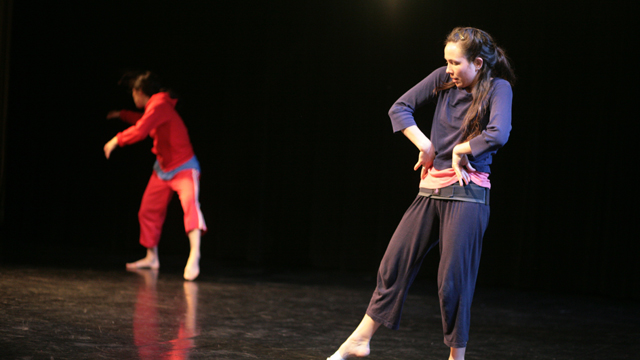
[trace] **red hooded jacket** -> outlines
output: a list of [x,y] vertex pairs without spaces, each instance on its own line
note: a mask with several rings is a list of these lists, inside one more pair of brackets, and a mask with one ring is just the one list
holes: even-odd
[[194,154],[186,126],[180,116],[174,109],[178,99],[172,99],[167,92],[161,92],[151,96],[145,107],[144,113],[125,110],[120,110],[120,118],[124,121],[134,125],[117,134],[118,144],[121,147],[138,142],[149,136],[153,139],[153,146],[152,151],[156,156],[162,170],[167,172],[172,170],[192,158]]

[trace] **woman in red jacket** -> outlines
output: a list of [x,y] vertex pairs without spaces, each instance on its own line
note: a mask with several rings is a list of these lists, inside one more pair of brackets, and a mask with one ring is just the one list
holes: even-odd
[[161,87],[155,75],[148,71],[136,76],[123,78],[131,88],[134,102],[137,108],[144,109],[144,113],[125,110],[112,111],[107,114],[107,119],[118,118],[133,125],[118,134],[104,145],[104,152],[107,159],[115,148],[133,144],[150,136],[153,140],[152,152],[157,156],[151,177],[144,193],[138,215],[140,226],[140,244],[147,248],[147,257],[126,265],[128,269],[149,268],[156,269],[160,266],[157,247],[166,213],[168,204],[174,192],[178,194],[184,213],[184,226],[190,242],[190,254],[184,272],[184,279],[193,280],[199,275],[200,241],[201,234],[207,230],[198,199],[199,195],[199,186],[200,168],[183,121],[174,108],[177,100]]

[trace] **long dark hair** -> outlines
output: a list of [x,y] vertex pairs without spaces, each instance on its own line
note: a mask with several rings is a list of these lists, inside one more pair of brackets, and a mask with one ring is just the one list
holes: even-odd
[[117,84],[126,86],[132,90],[140,90],[149,97],[160,92],[168,92],[171,98],[177,98],[177,94],[170,89],[163,87],[161,80],[156,74],[150,71],[127,71],[122,77]]
[[[465,27],[457,27],[446,37],[445,44],[454,43],[464,52],[467,60],[471,63],[477,58],[481,58],[484,61],[477,75],[477,80],[471,90],[473,100],[465,117],[463,125],[465,130],[464,134],[463,141],[467,141],[481,133],[481,128],[480,119],[482,118],[487,107],[488,95],[491,88],[491,82],[492,78],[501,78],[507,81],[513,86],[515,82],[516,78],[509,61],[503,49],[496,45],[492,37],[487,33],[477,28]],[[436,92],[446,90],[455,86],[452,81],[443,84],[435,89]]]

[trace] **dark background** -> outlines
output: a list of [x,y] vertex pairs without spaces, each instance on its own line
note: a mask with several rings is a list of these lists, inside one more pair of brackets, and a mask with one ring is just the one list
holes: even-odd
[[[115,84],[126,69],[154,69],[181,95],[179,106],[202,166],[201,205],[210,230],[203,238],[203,272],[221,266],[272,269],[362,272],[373,276],[394,228],[417,192],[418,174],[412,171],[418,152],[401,134],[393,134],[386,111],[399,96],[443,63],[443,40],[454,26],[475,26],[487,31],[507,50],[519,79],[514,89],[513,129],[509,143],[495,156],[492,176],[492,218],[485,239],[479,282],[483,285],[640,298],[638,261],[636,156],[638,79],[637,33],[632,2],[527,2],[505,1],[466,2],[377,0],[305,1],[16,1],[3,18],[10,21],[7,111],[4,124],[0,262],[115,267],[144,256],[138,242],[137,209],[154,160],[150,140],[115,151],[107,162],[101,147],[126,126],[121,121],[104,119],[108,110],[134,107],[130,94]],[[173,199],[160,246],[160,256],[183,266],[189,251],[178,202]],[[421,276],[433,278],[438,254],[430,254]],[[428,133],[432,108],[426,107],[417,115],[422,128]]]

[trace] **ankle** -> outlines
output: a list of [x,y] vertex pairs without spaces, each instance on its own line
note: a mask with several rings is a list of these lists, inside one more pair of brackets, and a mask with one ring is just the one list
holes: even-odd
[[366,336],[362,334],[353,333],[347,340],[348,341],[350,341],[362,344],[364,343],[368,344],[371,340],[371,337]]
[[450,357],[449,355],[449,360],[464,360],[465,358],[465,356],[466,348],[451,348]]

